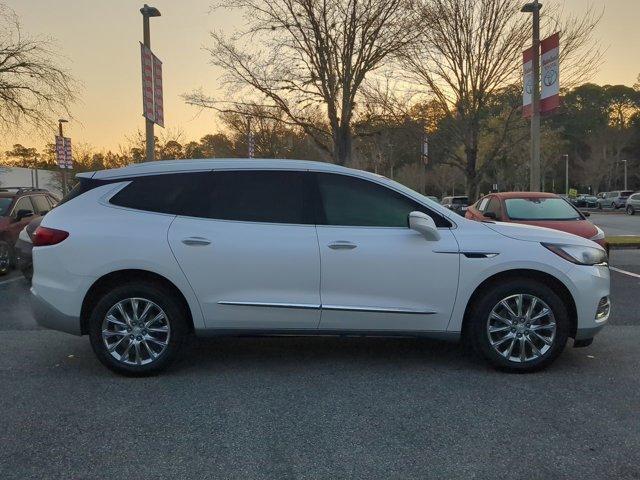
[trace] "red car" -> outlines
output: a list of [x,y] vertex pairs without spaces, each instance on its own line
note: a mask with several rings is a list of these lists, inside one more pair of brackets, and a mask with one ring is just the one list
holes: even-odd
[[483,197],[467,209],[465,218],[481,221],[493,220],[498,221],[531,225],[554,229],[573,234],[592,240],[600,245],[608,251],[608,245],[603,231],[587,219],[588,213],[582,213],[569,202],[556,194],[540,192],[503,192],[490,194]]

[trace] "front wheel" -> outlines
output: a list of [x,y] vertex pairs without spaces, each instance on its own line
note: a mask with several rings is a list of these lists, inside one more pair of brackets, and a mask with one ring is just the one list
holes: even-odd
[[144,282],[133,282],[108,290],[97,303],[89,320],[89,334],[92,347],[99,360],[110,369],[118,373],[130,376],[143,376],[156,374],[166,368],[175,358],[187,334],[186,312],[174,294],[160,285]]
[[530,372],[542,369],[552,363],[563,350],[568,339],[569,325],[567,310],[561,298],[551,289],[539,282],[519,278],[504,284],[495,284],[475,305],[472,314],[470,329],[471,340],[476,350],[492,365],[503,370],[518,372]]
[[626,211],[627,214],[629,215],[633,215],[635,214],[635,210],[634,210],[633,206],[627,206]]

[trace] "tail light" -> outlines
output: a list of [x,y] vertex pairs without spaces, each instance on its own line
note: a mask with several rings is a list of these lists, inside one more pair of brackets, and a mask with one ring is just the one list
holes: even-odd
[[65,231],[56,229],[39,226],[35,231],[32,239],[34,247],[45,246],[49,246],[58,244],[65,240],[69,235],[69,233]]

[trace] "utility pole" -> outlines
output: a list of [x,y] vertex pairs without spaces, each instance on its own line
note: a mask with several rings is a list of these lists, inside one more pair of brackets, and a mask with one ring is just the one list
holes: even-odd
[[568,197],[569,191],[569,156],[568,154],[564,154],[563,156],[565,160],[565,193]]
[[621,160],[624,164],[624,190],[626,190],[628,189],[627,182],[627,160],[625,159],[626,160]]
[[[143,17],[143,43],[147,48],[151,49],[150,38],[150,26],[149,17],[157,17],[161,15],[158,9],[145,4],[140,10]],[[154,129],[154,122],[145,117],[146,135],[146,161],[153,161],[154,159],[155,146]]]
[[539,191],[541,183],[540,178],[540,11],[542,6],[537,0],[526,4],[522,7],[521,12],[532,13],[533,25],[532,47],[533,51],[533,80],[532,103],[531,130],[531,150],[530,173],[530,191]]
[[[66,165],[63,165],[62,172],[62,184],[63,196],[66,196],[67,192],[67,178]],[[68,120],[64,119],[59,119],[59,134],[60,138],[64,139],[63,131],[63,127],[62,124],[68,122]]]

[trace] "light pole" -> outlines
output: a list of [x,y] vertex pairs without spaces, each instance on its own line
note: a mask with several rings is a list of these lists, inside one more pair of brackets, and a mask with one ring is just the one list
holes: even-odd
[[521,12],[532,13],[533,25],[532,45],[533,53],[533,80],[532,103],[531,130],[531,150],[530,173],[530,191],[539,191],[541,182],[540,177],[540,59],[539,55],[540,47],[540,10],[543,6],[536,0],[526,4],[522,7]]
[[[150,40],[150,25],[149,18],[161,16],[160,11],[156,8],[145,4],[140,10],[143,17],[143,43],[147,48],[151,49]],[[155,142],[154,133],[154,122],[145,117],[146,135],[146,161],[154,161]]]
[[624,163],[624,190],[627,190],[628,186],[627,185],[627,160],[625,159],[620,161]]
[[565,193],[568,197],[569,191],[569,156],[568,154],[564,154],[563,156],[565,160]]
[[[62,166],[62,184],[63,196],[66,196],[67,192],[67,180],[66,165]],[[59,134],[60,138],[64,139],[63,130],[63,123],[67,123],[69,121],[65,119],[60,119],[58,120],[59,126]]]

